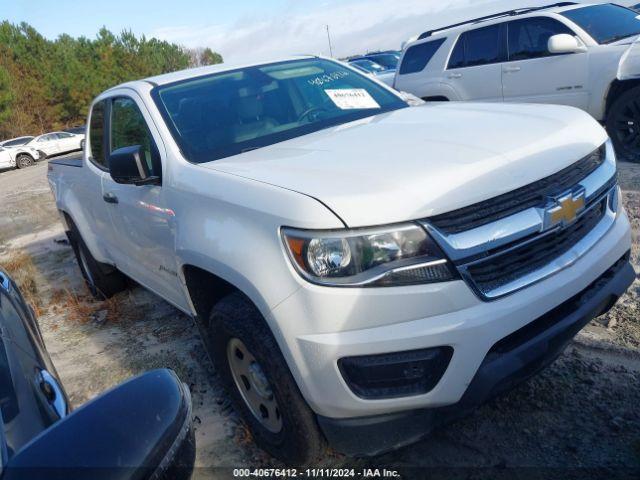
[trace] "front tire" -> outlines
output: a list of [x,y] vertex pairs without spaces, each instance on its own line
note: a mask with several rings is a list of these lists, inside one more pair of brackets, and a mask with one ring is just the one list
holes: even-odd
[[616,99],[611,107],[607,116],[606,123],[607,130],[613,142],[617,155],[623,159],[635,162],[640,161],[640,86],[631,89],[622,94]]
[[34,164],[34,160],[33,159],[30,155],[24,154],[19,154],[16,158],[16,166],[19,170],[20,169],[26,168]]
[[127,288],[127,284],[126,277],[120,272],[112,266],[103,264],[95,260],[76,228],[74,225],[68,235],[72,247],[78,264],[88,289],[93,297],[99,300],[103,300],[111,297]]
[[232,398],[235,409],[239,412],[248,426],[258,446],[287,464],[300,466],[315,461],[322,452],[325,442],[317,424],[315,416],[302,396],[272,333],[258,310],[247,297],[237,291],[220,300],[212,309],[209,320],[209,325],[215,365]]

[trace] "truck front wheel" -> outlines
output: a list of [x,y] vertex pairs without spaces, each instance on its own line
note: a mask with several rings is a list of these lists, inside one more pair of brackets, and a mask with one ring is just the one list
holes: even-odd
[[291,465],[304,465],[317,459],[322,451],[324,444],[324,439],[317,424],[315,416],[304,400],[289,370],[285,360],[271,332],[260,313],[248,298],[237,291],[220,300],[212,309],[209,320],[209,325],[215,365],[231,396],[236,411],[240,413],[248,426],[258,446],[277,458]]
[[618,97],[613,103],[607,115],[606,126],[615,148],[617,154],[620,158],[636,162],[640,161],[640,86],[628,90]]

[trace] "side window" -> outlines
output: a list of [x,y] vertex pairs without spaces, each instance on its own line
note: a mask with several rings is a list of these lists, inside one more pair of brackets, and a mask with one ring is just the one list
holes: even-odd
[[501,25],[497,24],[465,32],[459,38],[450,58],[448,66],[449,69],[485,65],[503,61],[503,48],[501,48]]
[[104,169],[108,169],[104,149],[104,130],[105,108],[105,101],[100,101],[94,105],[91,114],[88,132],[90,149],[89,154],[90,159],[98,166]]
[[435,54],[446,39],[442,38],[434,41],[419,44],[408,48],[403,57],[399,73],[400,75],[419,72],[423,70]]
[[73,137],[72,136],[72,134],[64,132],[60,132],[58,133],[57,134],[58,138],[62,139],[67,138]]
[[153,139],[142,114],[135,102],[130,98],[124,97],[120,97],[113,100],[111,112],[111,127],[110,152],[120,148],[137,145],[142,145],[145,159],[153,176],[161,176],[161,171],[158,152]]
[[465,33],[465,50],[466,66],[476,66],[495,63],[500,60],[500,25],[493,25],[491,26],[469,31]]
[[548,41],[551,36],[558,34],[565,34],[576,35],[569,27],[554,19],[547,17],[536,17],[509,22],[508,27],[508,40],[509,60],[513,61],[530,59],[543,57],[552,55],[548,50]]
[[461,35],[458,40],[453,50],[449,60],[448,69],[461,68],[465,66],[465,36]]

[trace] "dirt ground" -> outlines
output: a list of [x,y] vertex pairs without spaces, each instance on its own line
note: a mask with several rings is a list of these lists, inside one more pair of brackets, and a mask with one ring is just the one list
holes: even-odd
[[[46,180],[46,162],[25,170],[0,172],[0,263],[16,272],[26,284],[27,295],[35,305],[48,349],[75,408],[130,376],[155,367],[172,367],[192,390],[196,430],[198,467],[274,466],[275,462],[255,447],[233,411],[205,353],[194,322],[161,299],[137,286],[102,304],[89,300],[70,248],[66,242]],[[522,467],[536,472],[543,468],[604,468],[618,473],[640,468],[640,284],[638,280],[610,313],[593,321],[579,335],[563,355],[547,370],[507,395],[493,401],[466,418],[441,429],[422,442],[399,451],[367,461],[349,460],[328,451],[323,466],[361,465],[397,467],[402,472],[417,472],[411,468]],[[625,205],[634,227],[632,261],[640,272],[640,164],[619,163]],[[218,476],[213,469],[197,469],[194,478]]]

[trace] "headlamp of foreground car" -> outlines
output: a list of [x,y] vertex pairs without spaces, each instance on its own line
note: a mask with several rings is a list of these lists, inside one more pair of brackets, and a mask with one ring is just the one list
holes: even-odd
[[375,287],[409,285],[448,281],[457,278],[457,274],[435,243],[420,226],[412,224],[405,224],[397,226],[369,229],[318,231],[302,230],[285,228],[281,231],[290,257],[295,268],[304,278],[314,283],[331,286],[366,286]]

